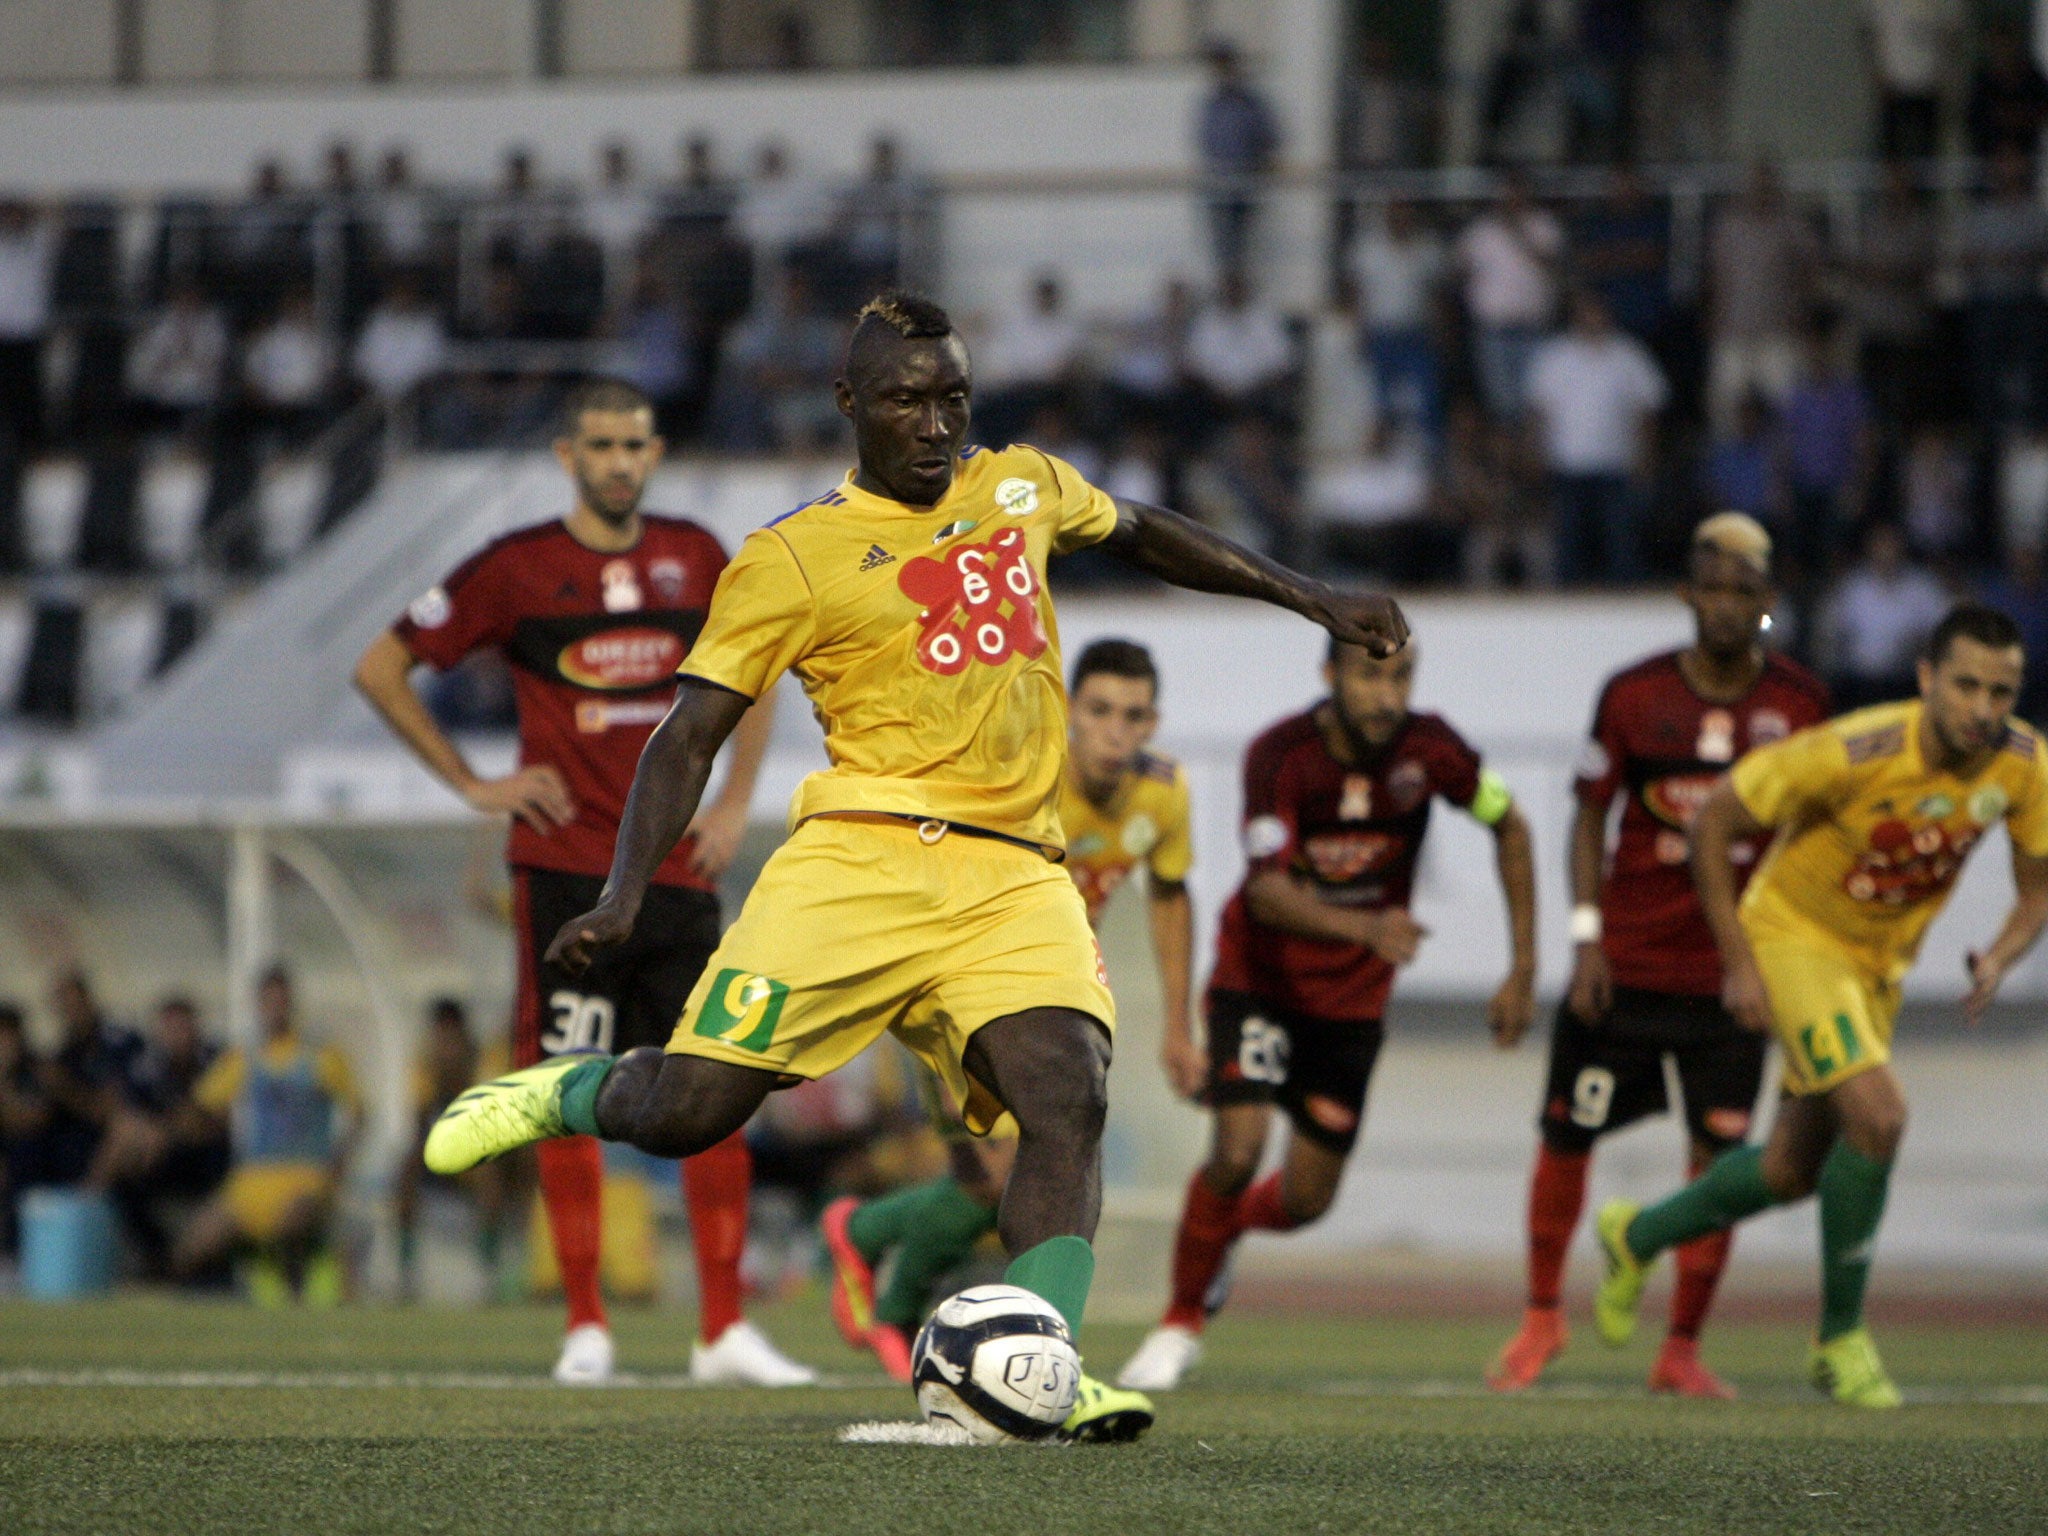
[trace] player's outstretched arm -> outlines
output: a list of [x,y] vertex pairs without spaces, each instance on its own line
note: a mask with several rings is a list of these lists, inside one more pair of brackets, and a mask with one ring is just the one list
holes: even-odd
[[1428,931],[1404,908],[1357,909],[1324,901],[1308,883],[1276,868],[1255,873],[1246,883],[1245,896],[1251,916],[1259,924],[1307,938],[1365,946],[1396,967],[1411,962]]
[[773,734],[775,711],[773,687],[749,708],[732,734],[732,756],[716,801],[701,808],[688,830],[696,841],[690,867],[701,877],[714,880],[732,865],[744,835],[755,785]]
[[[1577,800],[1570,837],[1569,875],[1576,927],[1579,912],[1589,909],[1596,919],[1602,908],[1608,806]],[[1575,931],[1573,965],[1567,993],[1568,1005],[1576,1016],[1589,1024],[1604,1018],[1612,1004],[1612,976],[1599,935],[1585,940]]]
[[1342,641],[1363,645],[1375,656],[1389,655],[1407,641],[1408,629],[1398,605],[1390,597],[1379,594],[1342,592],[1245,548],[1177,512],[1119,499],[1117,525],[1100,547],[1171,584],[1195,591],[1252,598],[1294,611],[1316,623]]
[[1769,1033],[1772,1021],[1768,995],[1754,956],[1737,915],[1737,890],[1732,853],[1734,843],[1762,838],[1770,830],[1747,810],[1729,779],[1724,777],[1702,804],[1691,827],[1691,867],[1696,890],[1719,951],[1723,968],[1723,1004],[1740,1025],[1759,1033]]
[[1980,953],[1971,953],[1966,960],[1972,986],[1963,1003],[1968,1020],[1975,1025],[1994,997],[2006,971],[2034,945],[2048,921],[2048,858],[2029,855],[2014,847],[2013,872],[2016,891],[2014,904],[1993,943]]
[[1536,911],[1533,840],[1529,824],[1517,805],[1512,804],[1493,826],[1497,871],[1508,913],[1512,956],[1508,974],[1490,1002],[1489,1026],[1497,1047],[1511,1049],[1533,1023],[1537,960]]
[[600,950],[623,941],[630,934],[649,883],[692,821],[718,751],[754,702],[743,695],[695,678],[683,678],[674,703],[643,749],[624,808],[610,872],[596,909],[563,925],[549,946],[546,959],[580,973]]

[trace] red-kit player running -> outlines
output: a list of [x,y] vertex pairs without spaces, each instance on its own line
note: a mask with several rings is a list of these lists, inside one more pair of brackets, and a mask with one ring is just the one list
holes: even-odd
[[[1171,1302],[1163,1320],[1122,1369],[1118,1384],[1140,1391],[1171,1390],[1200,1356],[1200,1331],[1221,1301],[1219,1279],[1238,1237],[1250,1230],[1289,1231],[1317,1219],[1328,1209],[1358,1134],[1395,970],[1413,957],[1425,932],[1407,911],[1415,870],[1435,797],[1467,812],[1494,833],[1499,877],[1510,919],[1513,963],[1488,1008],[1492,1033],[1502,1049],[1515,1044],[1533,1017],[1535,899],[1530,833],[1505,784],[1441,717],[1409,710],[1416,656],[1412,644],[1381,660],[1356,647],[1333,645],[1324,670],[1331,697],[1260,735],[1246,754],[1243,840],[1250,869],[1222,916],[1217,958],[1205,1001],[1210,1067],[1206,1101],[1215,1113],[1212,1151],[1190,1182],[1173,1254]],[[1276,1105],[1286,1112],[1292,1129],[1281,1170],[1254,1185]]]
[[[1575,961],[1569,991],[1556,1016],[1529,1207],[1529,1296],[1522,1327],[1493,1363],[1486,1380],[1498,1391],[1524,1390],[1566,1345],[1560,1298],[1567,1249],[1581,1211],[1592,1149],[1599,1138],[1667,1109],[1665,1058],[1673,1059],[1682,1095],[1693,1174],[1747,1136],[1762,1078],[1769,1037],[1740,1028],[1721,1006],[1722,967],[1688,870],[1688,831],[1694,811],[1739,755],[1827,718],[1827,697],[1816,677],[1761,644],[1771,604],[1769,535],[1750,517],[1724,512],[1699,525],[1680,595],[1695,616],[1696,639],[1689,649],[1655,655],[1613,676],[1602,693],[1579,775],[1571,849]],[[1679,1247],[1669,1333],[1649,1378],[1653,1390],[1715,1399],[1735,1394],[1698,1359],[1697,1338],[1727,1258],[1730,1234],[1724,1230]],[[1605,849],[1611,804],[1625,794],[1612,860]]]
[[[597,901],[641,750],[673,700],[674,674],[696,638],[727,554],[712,534],[689,521],[641,513],[638,502],[663,449],[646,396],[625,383],[596,379],[572,391],[556,453],[577,491],[567,518],[507,534],[471,557],[368,648],[357,667],[356,684],[408,748],[477,810],[513,816],[510,850],[519,979],[514,1065],[582,1049],[609,1052],[665,1043],[722,931],[714,881],[735,855],[773,718],[766,698],[740,724],[724,790],[661,867],[632,940],[579,977],[544,964],[545,947],[559,927]],[[694,1379],[772,1386],[808,1384],[816,1373],[782,1356],[740,1312],[740,1272],[752,1161],[738,1132],[682,1165],[700,1288],[700,1335],[689,1364]],[[602,1148],[592,1137],[550,1140],[539,1148],[541,1182],[568,1306],[569,1330],[554,1375],[565,1384],[601,1383],[612,1375],[613,1349],[598,1280]],[[498,648],[511,664],[519,722],[519,768],[503,779],[480,779],[436,724],[408,682],[415,663],[448,668],[478,649]]]

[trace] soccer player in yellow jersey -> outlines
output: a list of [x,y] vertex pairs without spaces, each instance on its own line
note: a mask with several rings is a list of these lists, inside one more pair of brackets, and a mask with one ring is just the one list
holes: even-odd
[[[1127,639],[1102,639],[1086,647],[1074,666],[1069,693],[1069,752],[1057,803],[1068,846],[1066,864],[1095,927],[1110,897],[1141,864],[1145,870],[1151,932],[1164,1000],[1164,1064],[1177,1091],[1190,1096],[1201,1087],[1203,1059],[1194,1041],[1189,1013],[1193,940],[1191,905],[1184,882],[1192,859],[1186,779],[1179,765],[1145,751],[1158,725],[1156,664],[1145,648]],[[823,1211],[820,1225],[834,1264],[832,1314],[850,1344],[873,1351],[892,1378],[911,1380],[911,1345],[940,1279],[964,1261],[994,1226],[1017,1144],[1005,1135],[976,1139],[950,1137],[951,1172],[865,1202],[847,1196]],[[893,1249],[894,1261],[888,1285],[877,1297],[874,1271]]]
[[[1963,603],[1937,626],[1919,668],[1919,699],[1857,711],[1752,752],[1712,791],[1693,824],[1694,877],[1721,955],[1725,1006],[1747,1028],[1775,1034],[1783,1055],[1783,1099],[1767,1145],[1730,1150],[1678,1194],[1648,1209],[1611,1201],[1597,1223],[1609,1270],[1596,1302],[1596,1321],[1611,1344],[1628,1339],[1647,1266],[1658,1252],[1818,1191],[1822,1240],[1822,1311],[1811,1363],[1815,1384],[1846,1404],[1885,1409],[1901,1401],[1860,1319],[1871,1255],[1907,1113],[1902,1089],[1889,1063],[1901,981],[1971,850],[1997,822],[2007,828],[2017,897],[1999,933],[1970,959],[1965,1011],[1973,1022],[2048,921],[2048,750],[2036,730],[2011,718],[2023,676],[2022,638],[2011,618],[1991,608]],[[1774,834],[1769,852],[1737,905],[1732,848]]]
[[[428,1166],[452,1173],[526,1143],[579,1132],[632,1143],[659,1156],[690,1156],[738,1129],[778,1083],[830,1073],[889,1030],[941,1075],[980,1135],[1006,1110],[1018,1128],[1017,1157],[999,1214],[1011,1282],[1045,1297],[1078,1333],[1091,1281],[1113,1004],[1078,890],[1057,865],[1065,844],[1055,804],[1066,755],[1065,699],[1045,570],[1049,556],[1094,544],[1179,587],[1258,598],[1304,615],[1339,639],[1387,655],[1406,641],[1406,623],[1388,597],[1340,593],[1240,547],[1179,515],[1100,492],[1063,462],[1023,445],[995,451],[970,445],[970,357],[945,312],[929,301],[892,292],[863,307],[835,396],[853,425],[858,465],[836,489],[750,535],[721,577],[703,628],[680,665],[677,700],[641,756],[599,905],[563,926],[549,955],[575,969],[630,934],[651,877],[690,822],[720,743],[782,672],[794,671],[824,726],[830,766],[804,781],[791,808],[792,834],[771,859],[688,1001],[667,1049],[558,1058],[474,1089],[451,1104],[427,1140]],[[1131,1422],[1084,1382],[1068,1430],[1097,1439]]]

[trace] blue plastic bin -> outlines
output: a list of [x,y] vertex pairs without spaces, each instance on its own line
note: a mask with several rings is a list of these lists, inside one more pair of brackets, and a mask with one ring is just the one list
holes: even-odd
[[115,1277],[117,1246],[114,1212],[106,1196],[100,1192],[61,1188],[30,1188],[20,1198],[20,1275],[23,1292],[32,1299],[66,1300],[110,1289]]

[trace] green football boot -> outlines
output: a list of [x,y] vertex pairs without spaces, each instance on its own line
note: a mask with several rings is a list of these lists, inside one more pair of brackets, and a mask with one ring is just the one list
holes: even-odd
[[1059,1433],[1059,1439],[1071,1443],[1123,1443],[1137,1440],[1151,1427],[1156,1416],[1150,1398],[1141,1393],[1114,1387],[1082,1374],[1074,1407]]
[[1832,1339],[1814,1344],[1810,1354],[1810,1372],[1814,1385],[1844,1405],[1872,1409],[1895,1409],[1902,1405],[1902,1395],[1885,1370],[1867,1328],[1860,1327]]
[[595,1058],[587,1054],[558,1057],[472,1087],[452,1100],[432,1126],[424,1144],[423,1161],[431,1171],[446,1176],[454,1175],[527,1144],[568,1134],[561,1113],[560,1090],[563,1078]]
[[1606,1274],[1596,1291],[1594,1311],[1597,1330],[1608,1345],[1619,1347],[1631,1340],[1637,1324],[1638,1305],[1650,1266],[1635,1257],[1626,1242],[1626,1231],[1640,1209],[1636,1203],[1619,1199],[1606,1202],[1596,1219],[1596,1231],[1606,1264]]

